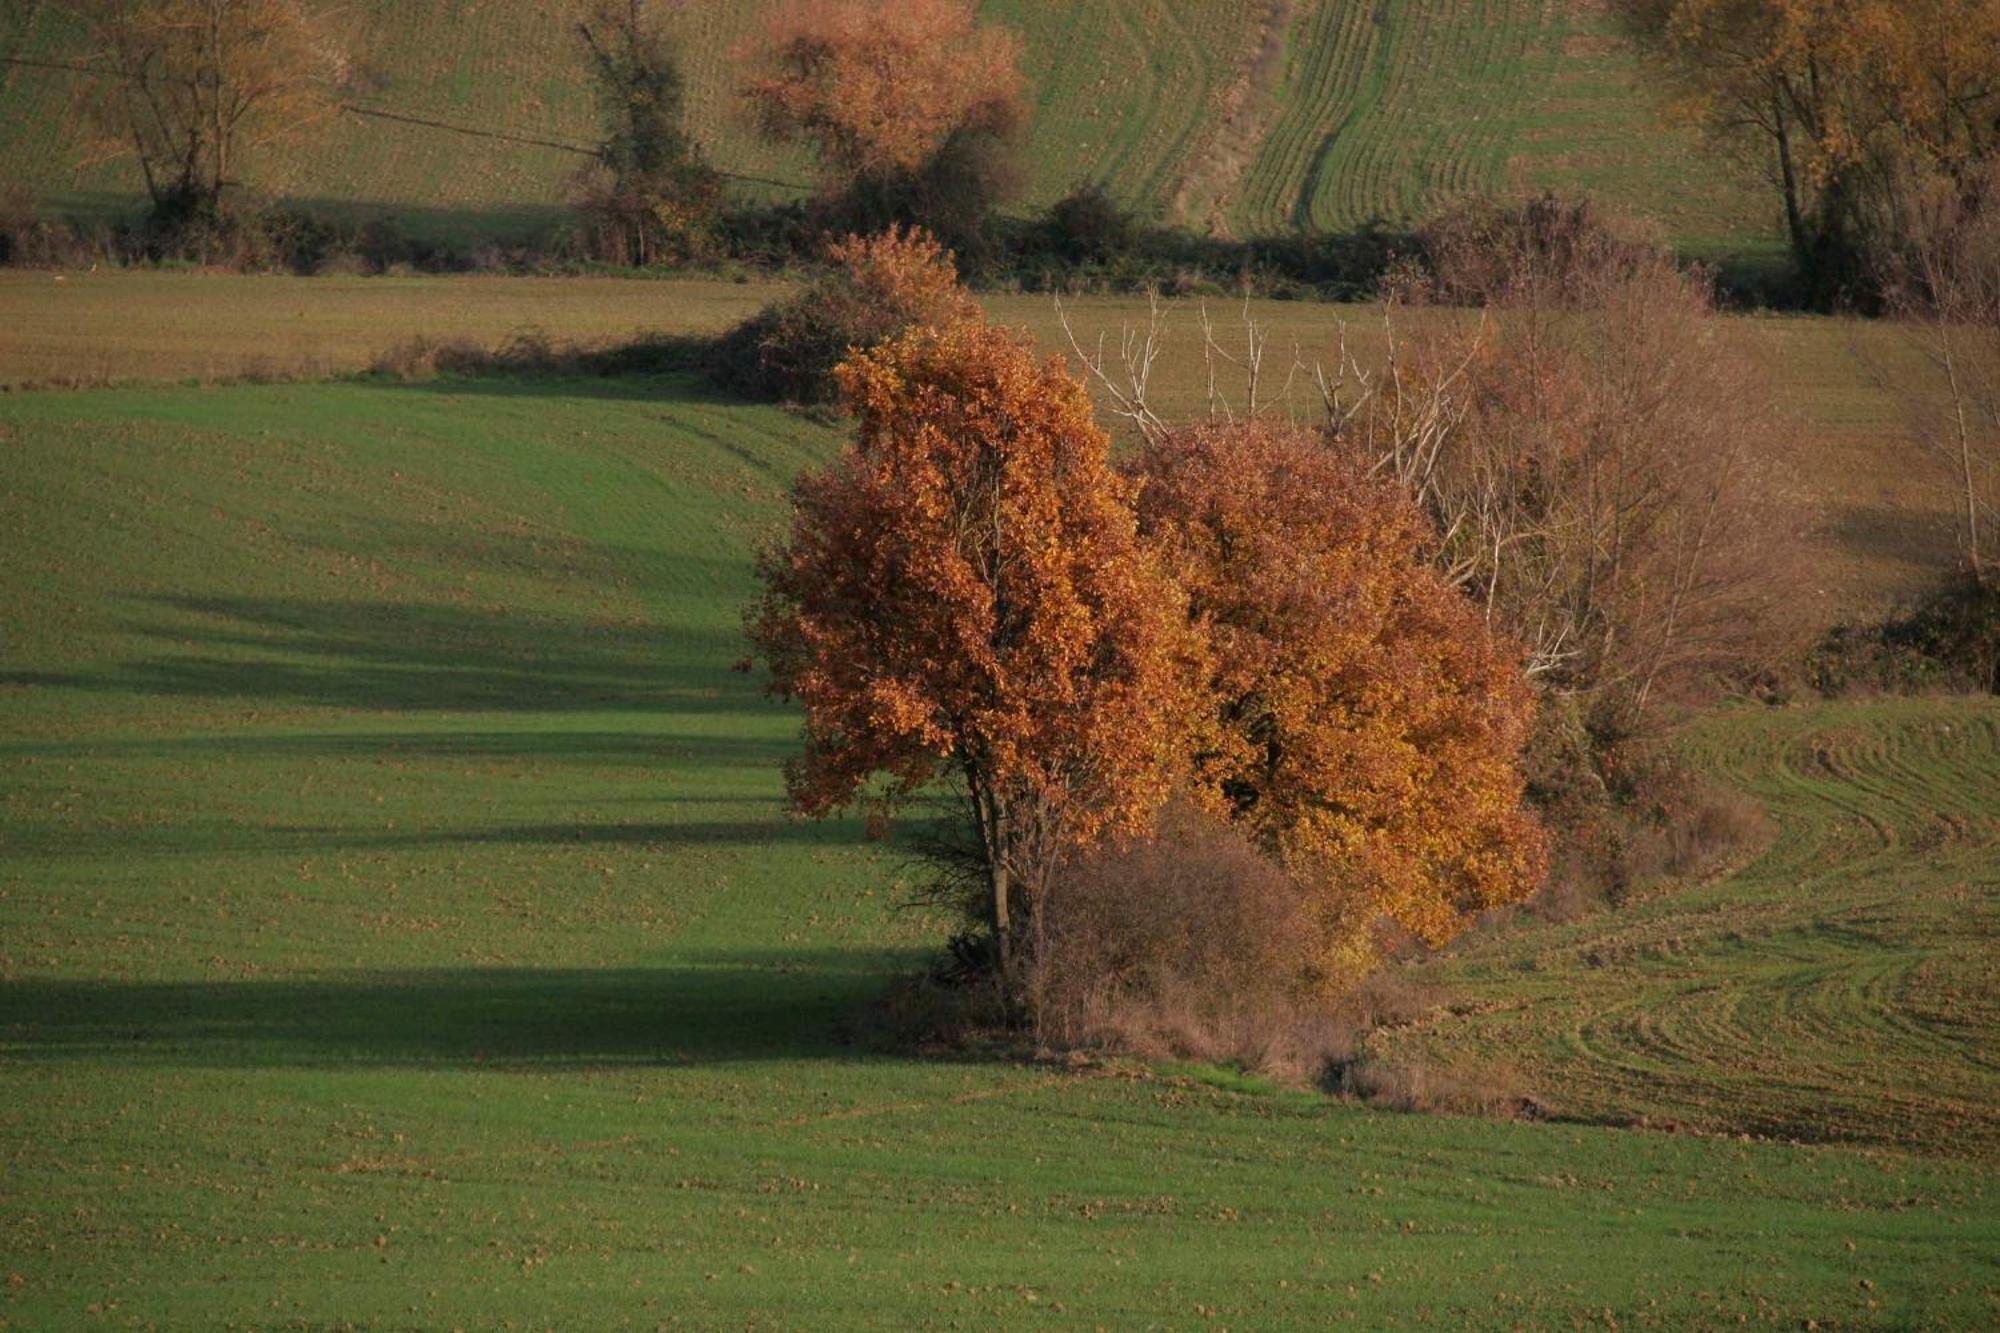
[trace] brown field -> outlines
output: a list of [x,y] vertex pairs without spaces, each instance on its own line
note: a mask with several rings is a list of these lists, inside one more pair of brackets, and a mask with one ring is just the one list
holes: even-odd
[[[619,340],[647,330],[702,334],[723,329],[784,290],[775,283],[522,277],[298,278],[176,273],[88,273],[0,272],[0,386],[259,378],[319,378],[364,370],[378,354],[417,335],[497,344],[526,329],[584,343]],[[1948,470],[1916,445],[1887,379],[1922,373],[1894,326],[1845,319],[1765,316],[1731,320],[1745,355],[1764,361],[1781,405],[1798,423],[1788,460],[1818,516],[1815,542],[1826,619],[1875,613],[1919,588],[1954,557]],[[1344,323],[1358,348],[1380,345],[1380,316],[1369,307],[1264,300],[1249,313],[1269,334],[1272,360],[1328,358]],[[1170,313],[1165,349],[1154,372],[1155,397],[1178,414],[1203,410],[1206,381],[1194,309],[1186,305]],[[1144,322],[1148,304],[1139,297],[1090,297],[1070,302],[1073,325],[1086,342]],[[1065,347],[1052,299],[1038,295],[996,295],[985,301],[995,320],[1027,329],[1051,351]],[[1225,337],[1242,312],[1231,303],[1210,304]],[[1302,414],[1312,408],[1309,392],[1292,395]]]

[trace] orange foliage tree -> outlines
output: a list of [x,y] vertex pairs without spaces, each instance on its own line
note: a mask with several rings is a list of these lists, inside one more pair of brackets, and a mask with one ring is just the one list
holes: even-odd
[[750,638],[770,663],[772,692],[799,700],[805,711],[805,753],[786,772],[794,807],[814,816],[863,800],[888,808],[943,780],[955,783],[976,833],[987,920],[998,941],[1004,978],[1033,943],[1038,908],[1063,857],[1104,837],[1145,828],[1170,789],[1178,751],[1190,639],[1184,601],[1139,540],[1130,502],[1133,486],[1114,469],[1084,390],[1057,362],[1041,364],[1010,334],[970,320],[944,329],[917,329],[847,361],[837,373],[858,430],[839,462],[797,484],[789,536],[759,557],[766,593],[749,615]]
[[823,193],[844,198],[856,229],[873,229],[892,221],[923,224],[943,233],[963,254],[973,227],[1014,181],[1009,149],[1023,118],[1020,41],[1005,29],[975,26],[973,6],[964,0],[901,0],[888,6],[868,0],[792,0],[778,8],[760,46],[738,54],[759,69],[741,88],[765,137],[777,142],[806,141],[817,150],[824,170]]
[[1495,638],[1478,609],[1427,563],[1433,537],[1423,514],[1392,483],[1372,479],[1316,437],[1277,422],[1207,423],[1154,436],[1136,461],[1142,530],[1178,576],[1209,642],[1208,715],[1195,760],[1196,788],[1252,833],[1306,888],[1322,933],[1324,980],[1351,980],[1372,956],[1371,928],[1385,916],[1430,945],[1441,943],[1482,910],[1524,899],[1540,885],[1546,851],[1540,827],[1523,805],[1518,761],[1535,709],[1515,648]]

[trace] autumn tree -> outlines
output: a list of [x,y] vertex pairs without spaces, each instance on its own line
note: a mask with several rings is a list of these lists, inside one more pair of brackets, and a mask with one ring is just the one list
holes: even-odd
[[1168,792],[1179,748],[1188,635],[1184,600],[1139,540],[1129,502],[1133,485],[1115,471],[1084,390],[1057,362],[1041,363],[1012,335],[970,320],[945,329],[919,328],[844,363],[838,375],[857,433],[837,463],[798,482],[789,535],[758,559],[766,592],[749,617],[749,635],[770,665],[772,690],[803,704],[805,751],[786,771],[793,806],[815,816],[862,801],[884,811],[942,783],[957,794],[976,843],[984,895],[977,912],[997,942],[1003,977],[1014,979],[1037,938],[1040,905],[1063,858],[1108,836],[1143,828]]
[[1698,121],[1723,140],[1747,149],[1768,171],[1779,193],[1794,260],[1813,292],[1822,298],[1852,291],[1867,278],[1866,262],[1875,247],[1893,243],[1900,183],[1934,175],[1959,183],[1993,152],[2000,126],[2000,0],[1626,0],[1642,29],[1654,36],[1683,83],[1686,105]]
[[1002,28],[976,26],[969,0],[908,0],[888,6],[868,0],[789,0],[778,8],[760,44],[739,54],[757,70],[741,88],[761,132],[773,142],[809,144],[821,161],[821,202],[845,230],[874,231],[893,223],[925,226],[964,256],[980,245],[988,213],[1015,184],[1014,148],[1024,118],[1019,40]]
[[1518,756],[1534,712],[1534,695],[1520,673],[1518,650],[1428,564],[1434,537],[1421,511],[1390,482],[1369,477],[1317,437],[1284,423],[1252,421],[1206,423],[1156,436],[1136,459],[1141,529],[1185,587],[1191,613],[1209,639],[1206,722],[1195,758],[1194,782],[1305,885],[1321,935],[1321,977],[1350,983],[1370,961],[1370,928],[1385,917],[1429,944],[1441,943],[1482,910],[1521,900],[1539,887],[1544,852],[1539,827],[1523,806]]
[[602,136],[596,159],[580,181],[579,206],[593,250],[612,262],[642,265],[689,259],[700,252],[721,203],[721,176],[709,166],[685,124],[685,85],[676,50],[664,28],[647,11],[646,0],[594,0],[576,27],[596,94]]
[[71,7],[95,42],[85,62],[94,73],[81,84],[81,110],[103,156],[131,154],[139,165],[158,220],[169,223],[217,218],[226,188],[241,182],[246,160],[255,150],[301,133],[337,110],[334,94],[347,72],[346,58],[329,12],[304,0],[71,0]]

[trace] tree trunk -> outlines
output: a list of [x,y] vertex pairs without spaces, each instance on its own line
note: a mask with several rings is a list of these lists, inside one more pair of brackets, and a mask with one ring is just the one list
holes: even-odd
[[989,868],[993,897],[993,916],[1000,977],[1003,987],[1010,985],[1014,966],[1013,931],[1010,908],[1011,878],[1006,858],[1007,820],[1004,809],[996,799],[993,803],[992,834],[989,844]]
[[1799,198],[1797,181],[1785,111],[1781,99],[1774,94],[1773,106],[1776,146],[1788,234],[1796,263],[1801,273],[1810,276],[1814,260]]
[[1939,340],[1953,407],[1967,523],[1966,536],[1969,564],[1975,586],[1985,586],[1979,527],[1977,477],[1965,404],[1965,393],[1961,384],[1956,359],[1950,344],[1950,334],[1941,317],[1939,323]]

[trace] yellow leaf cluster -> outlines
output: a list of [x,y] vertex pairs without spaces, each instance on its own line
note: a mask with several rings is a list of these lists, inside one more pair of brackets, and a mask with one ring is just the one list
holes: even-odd
[[1323,929],[1329,975],[1348,975],[1384,917],[1429,944],[1441,943],[1480,911],[1522,899],[1539,886],[1545,864],[1542,831],[1523,805],[1518,759],[1535,707],[1515,649],[1492,634],[1476,607],[1435,572],[1426,558],[1429,526],[1400,490],[1363,474],[1317,438],[1278,422],[1247,422],[1185,428],[1149,445],[1138,462],[1141,525],[1179,577],[1209,646],[1208,713],[1195,762],[1196,787],[1246,828],[1306,886]]

